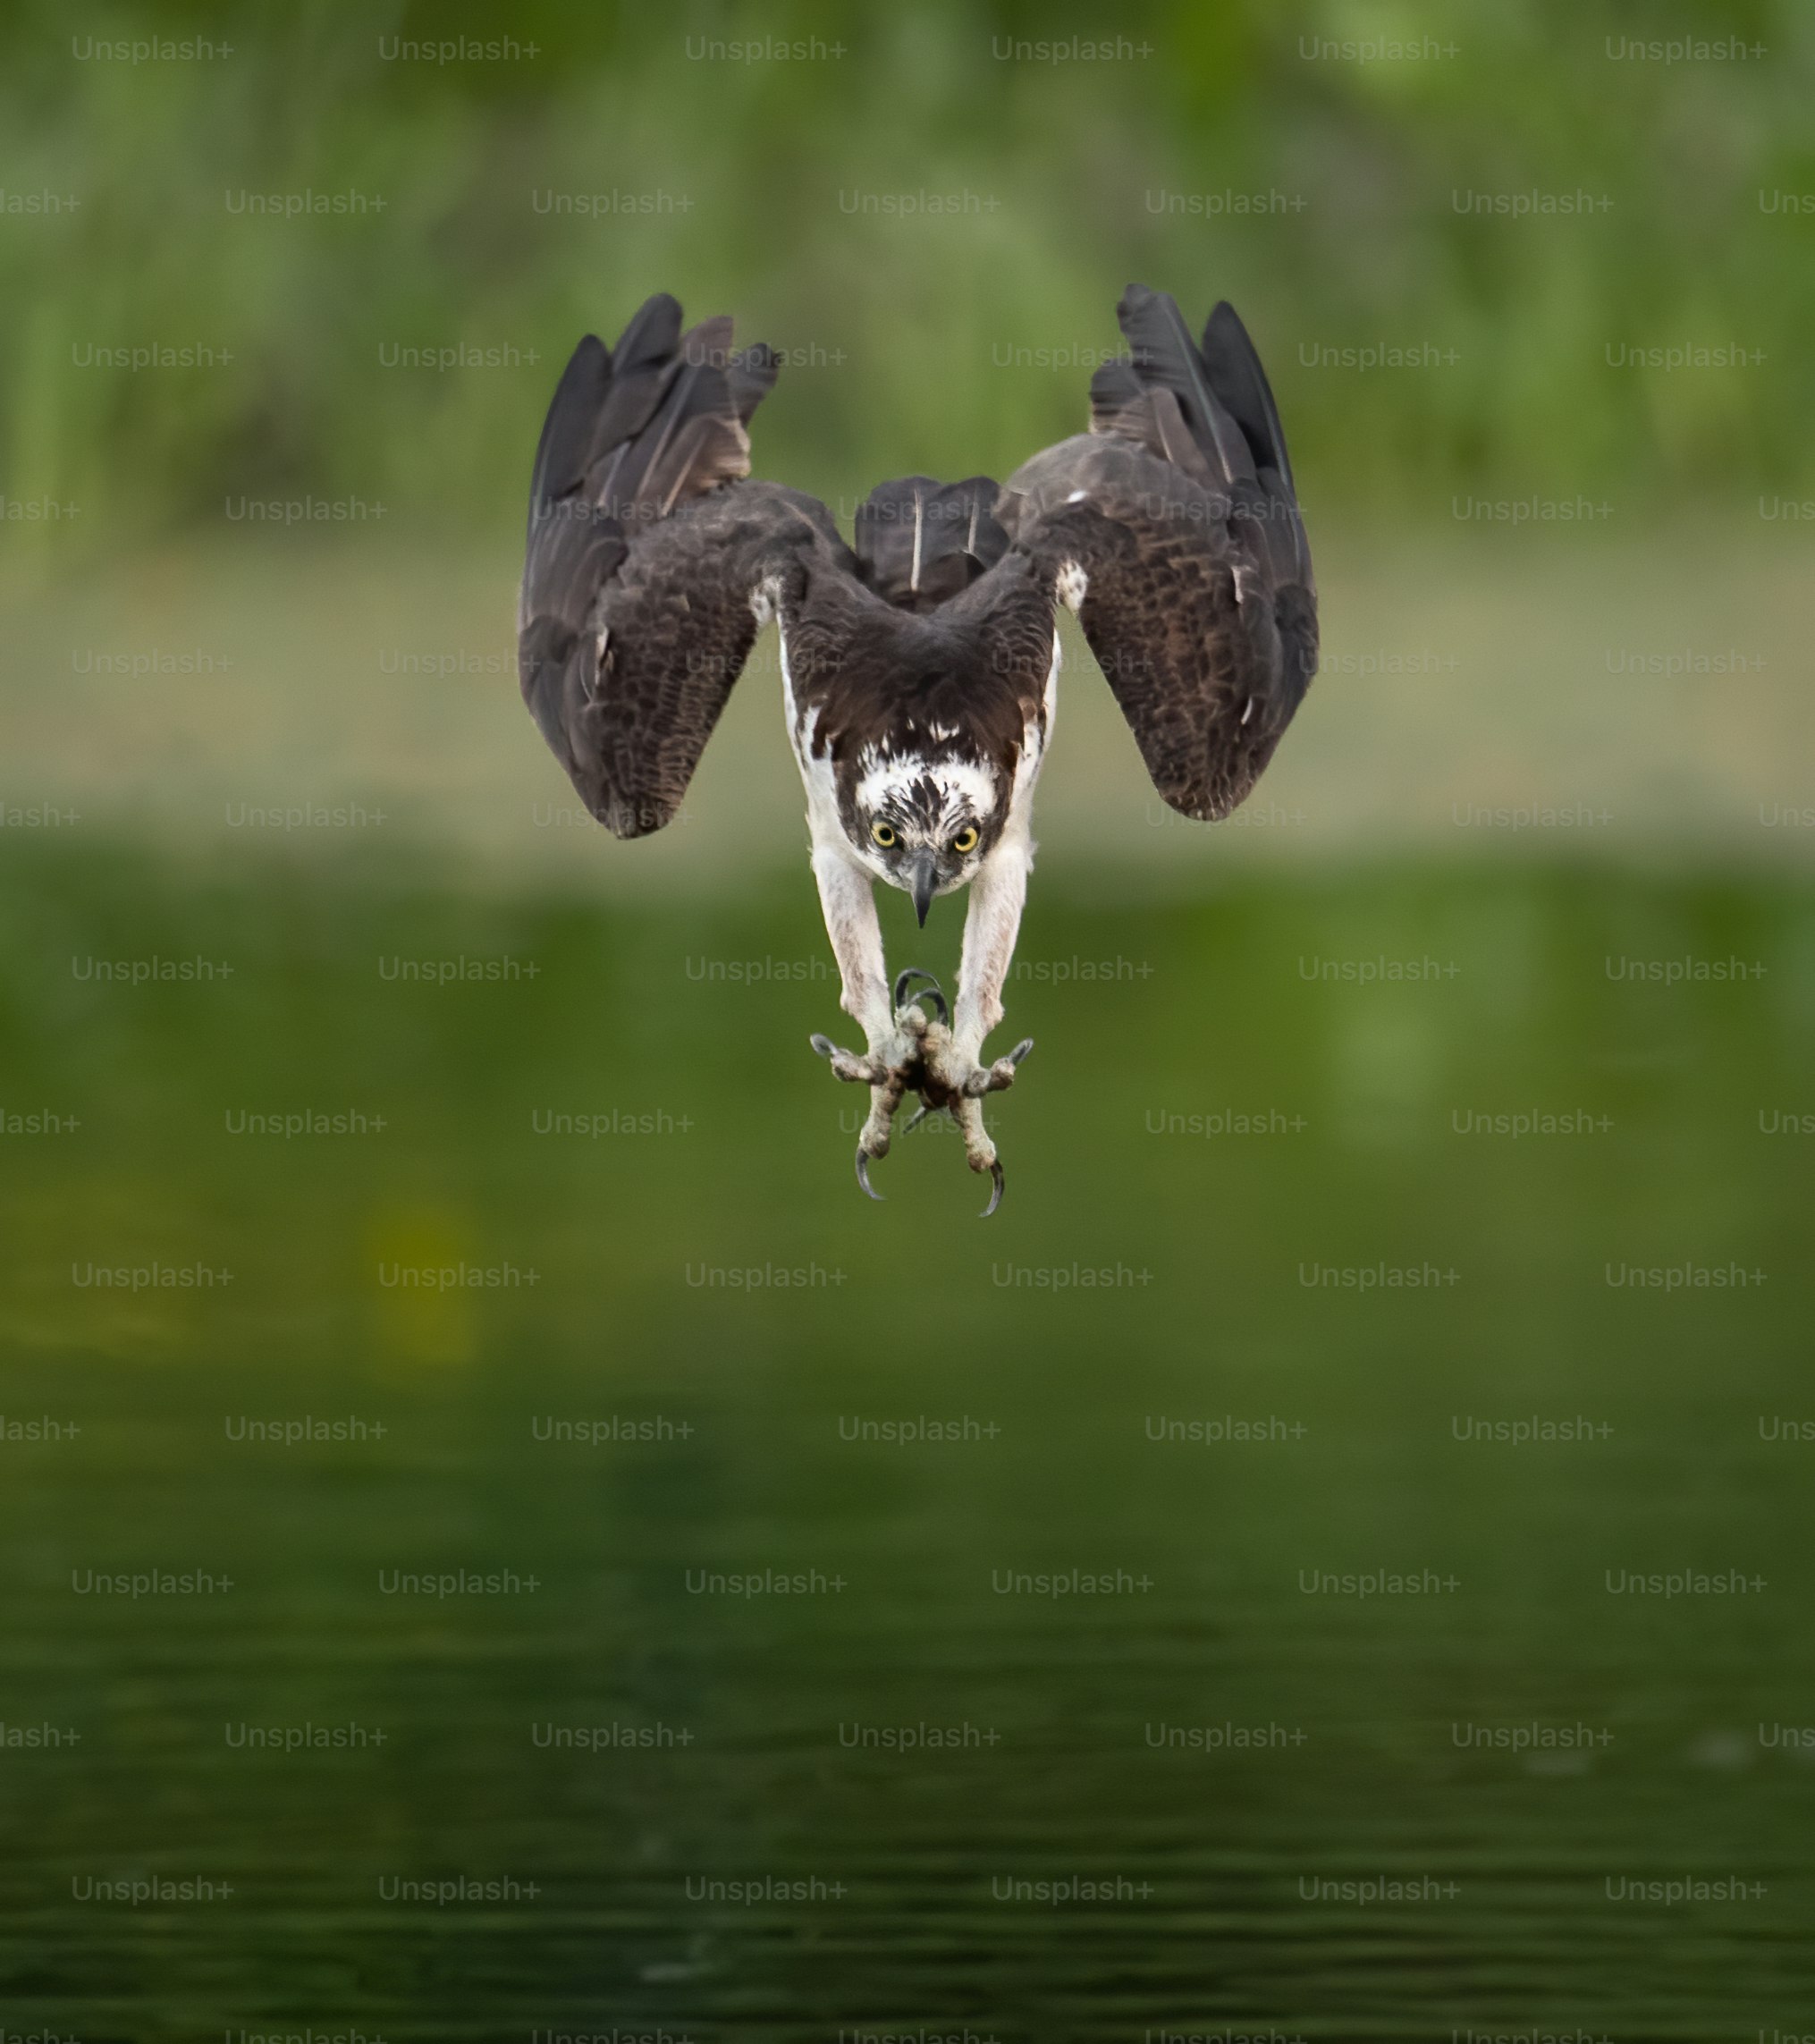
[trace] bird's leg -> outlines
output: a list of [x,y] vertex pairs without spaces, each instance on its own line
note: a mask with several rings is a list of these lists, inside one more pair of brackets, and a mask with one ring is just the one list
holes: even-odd
[[871,1086],[871,1110],[858,1137],[857,1169],[867,1192],[866,1161],[887,1154],[893,1116],[919,1058],[919,1036],[925,1021],[917,1008],[897,1012],[891,1001],[871,878],[839,847],[824,844],[815,847],[813,864],[826,925],[842,980],[840,1005],[865,1030],[867,1054],[860,1057],[815,1035],[813,1047],[827,1057],[839,1078]]
[[971,1170],[992,1174],[995,1186],[986,1213],[993,1212],[1001,1196],[1003,1176],[994,1144],[983,1122],[982,1097],[1013,1084],[1018,1064],[1033,1046],[1029,1039],[987,1068],[979,1062],[983,1040],[1002,1018],[1001,991],[1010,966],[1024,905],[1032,848],[1024,825],[1010,832],[973,882],[967,914],[955,1018],[950,1034],[936,1026],[925,1043],[924,1061],[962,1134]]
[[890,996],[880,925],[874,905],[871,878],[840,849],[821,845],[812,857],[824,918],[841,979],[840,1007],[864,1028],[868,1056],[860,1059],[843,1050],[833,1052],[832,1066],[840,1077],[877,1084],[886,1071],[901,1062],[907,1047],[900,1040]]
[[1017,1065],[1031,1046],[1028,1043],[985,1068],[979,1061],[984,1039],[1003,1018],[1001,992],[1010,967],[1025,901],[1032,849],[1025,829],[1012,827],[972,883],[951,1042],[945,1076],[963,1095],[972,1099],[1013,1084]]

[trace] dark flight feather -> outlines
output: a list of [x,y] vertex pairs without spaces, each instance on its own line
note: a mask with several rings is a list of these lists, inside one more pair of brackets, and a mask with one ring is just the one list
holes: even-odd
[[1270,528],[1292,544],[1291,576],[1309,587],[1311,581],[1310,556],[1282,428],[1265,372],[1245,329],[1231,304],[1220,300],[1205,326],[1202,352],[1209,381],[1246,437],[1270,508]]
[[1174,300],[1169,295],[1130,284],[1118,308],[1119,322],[1131,346],[1134,370],[1144,386],[1168,391],[1177,399],[1188,430],[1210,460],[1213,471],[1230,482],[1254,477],[1253,456],[1241,430],[1217,393]]
[[[1279,579],[1309,583],[1310,560],[1276,409],[1257,355],[1237,316],[1226,300],[1219,303],[1206,325],[1202,351],[1194,342],[1172,297],[1131,284],[1119,307],[1119,319],[1132,347],[1132,358],[1104,363],[1093,380],[1092,431],[1119,434],[1146,447],[1186,473],[1227,491],[1237,514],[1253,522]],[[1180,420],[1190,436],[1189,447],[1179,437]]]
[[1256,469],[1262,473],[1271,467],[1288,493],[1294,486],[1283,433],[1265,373],[1245,329],[1232,306],[1225,300],[1215,306],[1205,326],[1201,351],[1209,382],[1245,435]]
[[544,421],[533,469],[528,517],[531,537],[547,505],[578,487],[587,462],[595,419],[612,385],[611,355],[596,336],[587,335],[578,345],[562,375]]
[[749,349],[731,353],[727,371],[732,401],[739,419],[747,428],[756,407],[776,383],[780,364],[776,352],[764,343],[756,343]]

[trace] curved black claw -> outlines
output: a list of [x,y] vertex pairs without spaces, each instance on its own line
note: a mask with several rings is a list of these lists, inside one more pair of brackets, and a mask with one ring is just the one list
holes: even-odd
[[927,982],[926,994],[916,998],[930,997],[935,1004],[939,1021],[945,1026],[950,1026],[950,1012],[946,999],[935,976],[922,968],[906,968],[898,975],[894,988],[894,1005],[898,1009],[904,1005],[904,990],[911,980],[920,979]]
[[1000,1160],[992,1161],[990,1168],[993,1183],[990,1200],[981,1217],[988,1219],[996,1212],[1001,1202],[1005,1187],[1005,1175]]
[[867,1173],[869,1158],[860,1145],[856,1154],[856,1173],[861,1187],[869,1197],[880,1203],[885,1198],[871,1186]]
[[1017,1066],[1032,1050],[1034,1046],[1034,1039],[1025,1039],[1013,1048],[1008,1054],[1009,1062]]
[[902,1131],[904,1135],[911,1133],[934,1111],[931,1106],[923,1102],[922,1105],[916,1110],[911,1118],[904,1126]]
[[836,1048],[829,1038],[822,1034],[814,1034],[810,1038],[810,1045],[815,1053],[829,1060],[834,1056]]

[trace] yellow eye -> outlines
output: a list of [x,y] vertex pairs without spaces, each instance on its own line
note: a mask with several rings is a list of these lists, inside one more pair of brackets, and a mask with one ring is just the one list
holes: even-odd
[[978,841],[978,831],[973,826],[967,826],[951,840],[951,850],[959,855],[967,855],[975,849]]
[[886,849],[893,846],[896,840],[896,833],[889,824],[879,821],[873,825],[872,835],[874,842],[880,847]]

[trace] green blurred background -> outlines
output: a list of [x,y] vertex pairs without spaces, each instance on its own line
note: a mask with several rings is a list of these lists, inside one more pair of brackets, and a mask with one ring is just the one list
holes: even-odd
[[[1449,2037],[1725,2038],[1811,2029],[1808,1268],[1815,964],[1809,638],[1815,20],[1793,7],[620,9],[13,9],[0,64],[0,1100],[6,1620],[0,2019],[89,2040],[232,2037]],[[1244,313],[1279,396],[1320,571],[1326,665],[1261,790],[1213,832],[1165,812],[1075,636],[1007,1028],[1039,1048],[993,1119],[1010,1190],[991,1226],[949,1134],[900,1142],[870,1206],[849,1177],[857,1105],[805,1046],[840,1020],[765,638],[672,830],[620,847],[583,818],[518,701],[511,629],[528,457],[566,352],[662,288],[783,351],[755,463],[849,511],[883,476],[1000,473],[1073,429],[1131,278]],[[537,1585],[438,1600],[387,1592],[390,1572],[470,1570]],[[885,902],[891,957],[953,969],[957,905],[920,934]],[[1414,1597],[1313,1594],[1318,1575],[1376,1568],[1454,1585]],[[231,1592],[97,1595],[95,1571],[230,1576]],[[1145,1587],[1044,1601],[998,1582],[1075,1567]],[[773,1567],[844,1587],[740,1600],[692,1583]],[[359,1728],[341,1747],[257,1751],[246,1727]],[[1664,1598],[1608,1585],[1688,1569],[1748,1586]],[[246,1134],[246,1115],[363,1118],[359,1133]],[[97,1286],[95,1268],[230,1272],[215,1285]],[[1481,1135],[1474,1116],[1580,1116],[1573,1135]],[[517,1280],[423,1291],[384,1276],[454,1265]],[[976,1423],[952,1441],[862,1437],[921,1417]],[[1013,1881],[1127,1883],[1052,1904],[1014,1900]],[[1308,1280],[1388,1268],[1438,1276],[1390,1292]],[[1667,1290],[1614,1280],[1630,1267],[1726,1275]],[[358,1422],[284,1446],[244,1422]],[[1469,1432],[1521,1418],[1574,1431],[1520,1444]],[[1318,1882],[1408,1883],[1367,1905]]]
[[[247,490],[396,498],[460,536],[514,531],[513,477],[537,428],[549,376],[384,370],[380,351],[412,346],[566,353],[579,331],[616,328],[658,284],[799,355],[763,415],[764,463],[833,497],[909,460],[942,472],[1002,472],[1077,422],[1077,368],[1016,373],[992,359],[1001,350],[1111,348],[1114,295],[1130,275],[1246,306],[1264,342],[1318,512],[1416,511],[1467,486],[1541,492],[1557,484],[1657,503],[1809,486],[1810,216],[1778,209],[1815,183],[1806,95],[1815,23],[1797,7],[1536,5],[1053,8],[582,10],[547,0],[517,9],[294,6],[274,21],[206,7],[15,10],[4,95],[7,190],[79,197],[73,215],[9,224],[0,277],[8,305],[0,460],[13,494],[101,500],[114,536],[217,518],[222,497]],[[71,346],[121,334],[231,350],[239,370],[71,375]],[[1729,375],[1608,370],[1605,348],[1736,344],[1765,359]],[[1454,350],[1439,373],[1301,374],[1298,345]],[[190,62],[77,61],[71,44],[155,35],[232,41],[232,55]],[[279,222],[229,212],[226,194],[304,192],[383,200],[382,209]],[[1456,210],[1471,192],[1589,199],[1578,217],[1494,218]],[[386,62],[386,46],[462,36],[519,46],[495,62]],[[1672,37],[1740,46],[1724,61],[1659,62],[1607,54]],[[1108,62],[1015,59],[1016,44],[1079,38],[1125,44]],[[976,209],[878,218],[863,199],[926,193]],[[778,40],[815,55],[753,63],[704,53]],[[1408,43],[1421,55],[1352,60],[1307,51]]]

